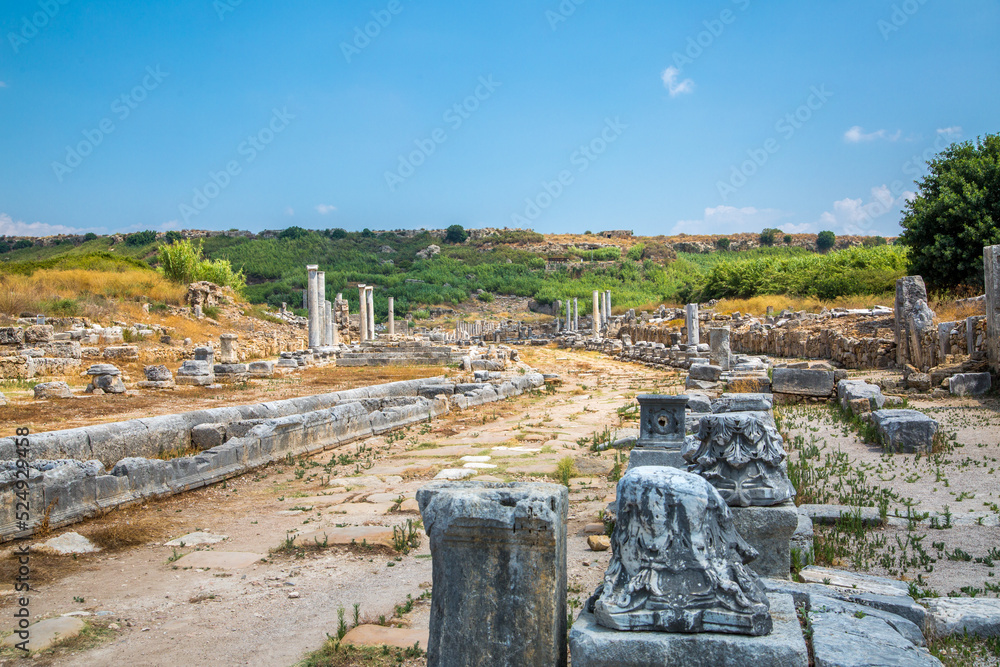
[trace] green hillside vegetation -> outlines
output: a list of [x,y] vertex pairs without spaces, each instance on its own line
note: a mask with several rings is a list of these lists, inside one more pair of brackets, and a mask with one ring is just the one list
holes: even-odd
[[[317,263],[326,274],[327,299],[341,291],[355,313],[358,307],[357,283],[374,284],[377,317],[386,317],[388,296],[394,296],[397,313],[401,314],[436,305],[453,305],[469,300],[478,288],[494,294],[530,297],[542,303],[576,297],[588,304],[593,290],[612,290],[615,306],[625,308],[728,297],[744,298],[772,293],[833,299],[837,297],[887,293],[908,268],[906,249],[896,246],[861,247],[819,254],[801,248],[778,246],[738,252],[723,250],[704,254],[676,253],[649,243],[637,243],[625,253],[618,246],[594,251],[572,248],[564,253],[575,261],[548,265],[547,255],[527,251],[520,244],[545,241],[539,233],[510,231],[503,239],[491,238],[449,244],[425,232],[408,238],[391,232],[329,230],[318,232],[291,227],[274,240],[218,236],[205,239],[198,267],[232,267],[219,274],[247,280],[243,293],[250,302],[279,307],[281,302],[300,312],[307,264]],[[137,235],[112,246],[109,236],[47,248],[36,246],[0,253],[0,273],[26,273],[43,268],[86,268],[116,270],[154,267],[172,276],[171,268],[161,261],[173,248],[164,240],[148,243],[148,235]],[[426,260],[416,254],[434,243],[442,252]],[[183,272],[185,277],[208,275],[201,271]]]

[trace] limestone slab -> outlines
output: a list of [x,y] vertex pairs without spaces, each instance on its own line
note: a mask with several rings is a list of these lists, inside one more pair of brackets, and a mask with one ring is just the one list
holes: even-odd
[[265,558],[265,554],[246,552],[206,551],[195,551],[184,556],[175,562],[178,566],[195,568],[230,569],[243,569],[258,563],[261,559]]
[[770,595],[770,608],[774,627],[769,635],[757,636],[715,633],[701,633],[623,632],[608,629],[598,625],[593,614],[584,609],[570,628],[569,643],[574,667],[646,667],[650,665],[681,665],[695,667],[746,667],[750,665],[792,667],[809,667],[807,648],[796,615],[791,595]]
[[[85,622],[75,617],[59,617],[41,621],[30,626],[27,630],[29,635],[27,648],[32,652],[42,651],[58,643],[77,636],[85,627]],[[13,646],[24,640],[15,633],[5,638],[4,645]]]

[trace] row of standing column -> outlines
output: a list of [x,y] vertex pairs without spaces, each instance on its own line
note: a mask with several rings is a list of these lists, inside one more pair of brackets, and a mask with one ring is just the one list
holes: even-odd
[[594,337],[599,337],[601,329],[607,326],[610,320],[611,306],[611,293],[609,290],[605,291],[594,290],[592,295],[593,299],[593,308],[592,319],[593,317],[592,329]]
[[339,336],[333,321],[333,304],[326,299],[325,272],[319,271],[317,265],[307,265],[307,275],[306,306],[308,313],[308,341],[310,349],[339,344]]

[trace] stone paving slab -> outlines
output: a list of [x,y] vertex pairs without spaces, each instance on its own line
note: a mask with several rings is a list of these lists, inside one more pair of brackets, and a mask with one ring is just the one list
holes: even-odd
[[176,561],[175,564],[182,567],[222,569],[242,569],[258,563],[261,559],[266,558],[264,554],[248,552],[202,551],[195,551],[184,556]]

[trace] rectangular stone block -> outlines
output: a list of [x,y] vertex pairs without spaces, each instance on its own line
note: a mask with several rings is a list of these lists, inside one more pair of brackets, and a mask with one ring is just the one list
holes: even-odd
[[790,545],[792,537],[798,525],[798,512],[792,500],[772,506],[730,507],[735,529],[745,540],[759,552],[759,557],[748,565],[761,576],[787,579],[790,575]]
[[821,397],[828,397],[833,394],[834,386],[834,372],[830,371],[782,368],[774,368],[772,378],[772,391],[776,393]]
[[20,345],[24,343],[24,330],[20,327],[0,327],[0,345]]
[[881,410],[873,412],[874,423],[887,449],[900,452],[913,453],[917,451],[929,453],[933,446],[933,441],[938,429],[938,422],[918,411],[909,409],[895,409],[893,410]]
[[948,380],[949,390],[951,394],[961,396],[972,396],[986,394],[991,388],[991,377],[990,373],[964,373],[951,376]]
[[428,666],[467,665],[522,667],[530,665],[567,666],[566,629],[566,527],[569,491],[561,485],[533,483],[439,482],[422,487],[416,495],[433,556],[433,590],[428,648]]
[[797,619],[792,596],[783,594],[770,594],[769,598],[773,629],[769,635],[757,636],[717,633],[699,633],[627,632],[611,630],[598,625],[593,614],[584,608],[570,630],[569,642],[573,660],[573,667],[647,667],[653,665],[680,665],[694,667],[743,667],[754,666],[807,667],[809,663],[807,648]]

